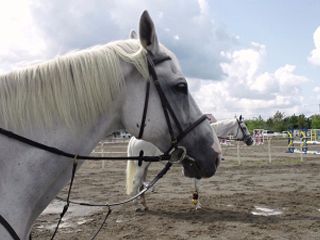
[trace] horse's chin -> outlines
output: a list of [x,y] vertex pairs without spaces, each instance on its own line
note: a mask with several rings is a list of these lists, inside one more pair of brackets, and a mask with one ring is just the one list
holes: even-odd
[[[200,179],[203,178],[208,178],[214,175],[220,163],[222,156],[221,154],[218,154],[216,159],[214,160],[216,161],[212,161],[213,166],[212,164],[210,167],[204,167],[195,162],[186,161],[182,162],[183,169],[183,173],[185,177],[192,178]],[[208,169],[213,169],[210,171],[208,171]]]
[[202,178],[200,173],[198,169],[196,169],[188,164],[188,163],[184,164],[183,165],[183,175],[186,177],[190,178],[194,178],[201,179]]

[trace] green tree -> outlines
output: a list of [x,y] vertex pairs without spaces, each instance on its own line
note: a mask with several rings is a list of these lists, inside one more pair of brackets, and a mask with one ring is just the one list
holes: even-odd
[[311,119],[311,128],[314,129],[320,129],[320,115],[314,115],[310,117]]
[[245,123],[248,128],[248,129],[251,133],[254,129],[264,129],[266,127],[266,123],[265,122],[261,116],[260,116],[257,118],[253,119],[245,120]]
[[298,119],[297,124],[298,122],[298,127],[299,129],[303,129],[308,128],[308,122],[304,114],[300,114],[298,117]]
[[277,111],[274,115],[272,119],[273,120],[273,124],[272,129],[273,131],[280,132],[288,129],[285,126],[284,121],[285,115],[279,111]]
[[298,118],[294,113],[293,115],[285,119],[285,120],[287,123],[287,129],[296,129],[300,128],[298,126]]
[[274,128],[274,123],[273,118],[268,118],[266,122],[266,128],[269,130],[273,130]]

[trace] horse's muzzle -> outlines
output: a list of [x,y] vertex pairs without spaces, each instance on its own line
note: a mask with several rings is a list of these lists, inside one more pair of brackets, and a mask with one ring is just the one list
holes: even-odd
[[247,143],[245,144],[249,146],[253,144],[254,142],[254,141],[251,136],[247,136],[246,138],[245,136],[244,142]]
[[211,153],[205,161],[201,161],[200,159],[197,159],[189,155],[186,155],[186,156],[182,162],[182,163],[184,170],[184,175],[187,177],[200,179],[203,178],[208,178],[214,175],[218,167],[220,162],[221,154],[216,153],[213,149],[211,149]]

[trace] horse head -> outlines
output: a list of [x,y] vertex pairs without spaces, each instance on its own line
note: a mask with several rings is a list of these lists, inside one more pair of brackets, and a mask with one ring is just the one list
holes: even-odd
[[[127,90],[125,100],[122,111],[122,122],[126,129],[135,136],[139,137],[156,145],[164,153],[174,145],[184,148],[189,159],[193,159],[194,163],[190,161],[182,161],[185,176],[198,178],[207,177],[211,177],[215,172],[219,162],[218,155],[220,150],[215,131],[210,126],[209,121],[205,120],[202,113],[190,93],[188,88],[188,84],[183,74],[176,56],[166,47],[159,43],[154,24],[147,11],[145,11],[140,18],[139,31],[139,40],[143,48],[147,53],[147,57],[149,62],[149,73],[154,72],[148,81],[136,72],[130,74],[130,79],[126,79]],[[136,34],[131,32],[131,37],[136,38]],[[145,121],[141,121],[143,115],[145,115]],[[150,81],[149,86],[145,83]]]
[[254,141],[253,140],[247,127],[244,121],[244,119],[242,115],[240,115],[240,117],[238,119],[236,118],[238,125],[239,131],[237,132],[241,135],[238,138],[244,141],[248,146],[252,145]]

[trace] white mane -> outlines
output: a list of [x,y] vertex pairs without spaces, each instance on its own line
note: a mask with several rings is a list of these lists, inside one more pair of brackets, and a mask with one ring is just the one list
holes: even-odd
[[107,110],[110,105],[124,85],[124,77],[120,67],[120,58],[126,62],[132,63],[144,78],[148,78],[148,71],[145,51],[141,46],[138,40],[124,40],[110,43],[106,45],[93,47],[89,49],[73,52],[50,61],[21,70],[18,70],[5,75],[0,76],[0,123],[2,128],[22,128],[53,123],[57,119],[64,121],[68,126],[72,126],[76,123],[84,124],[88,123]]

